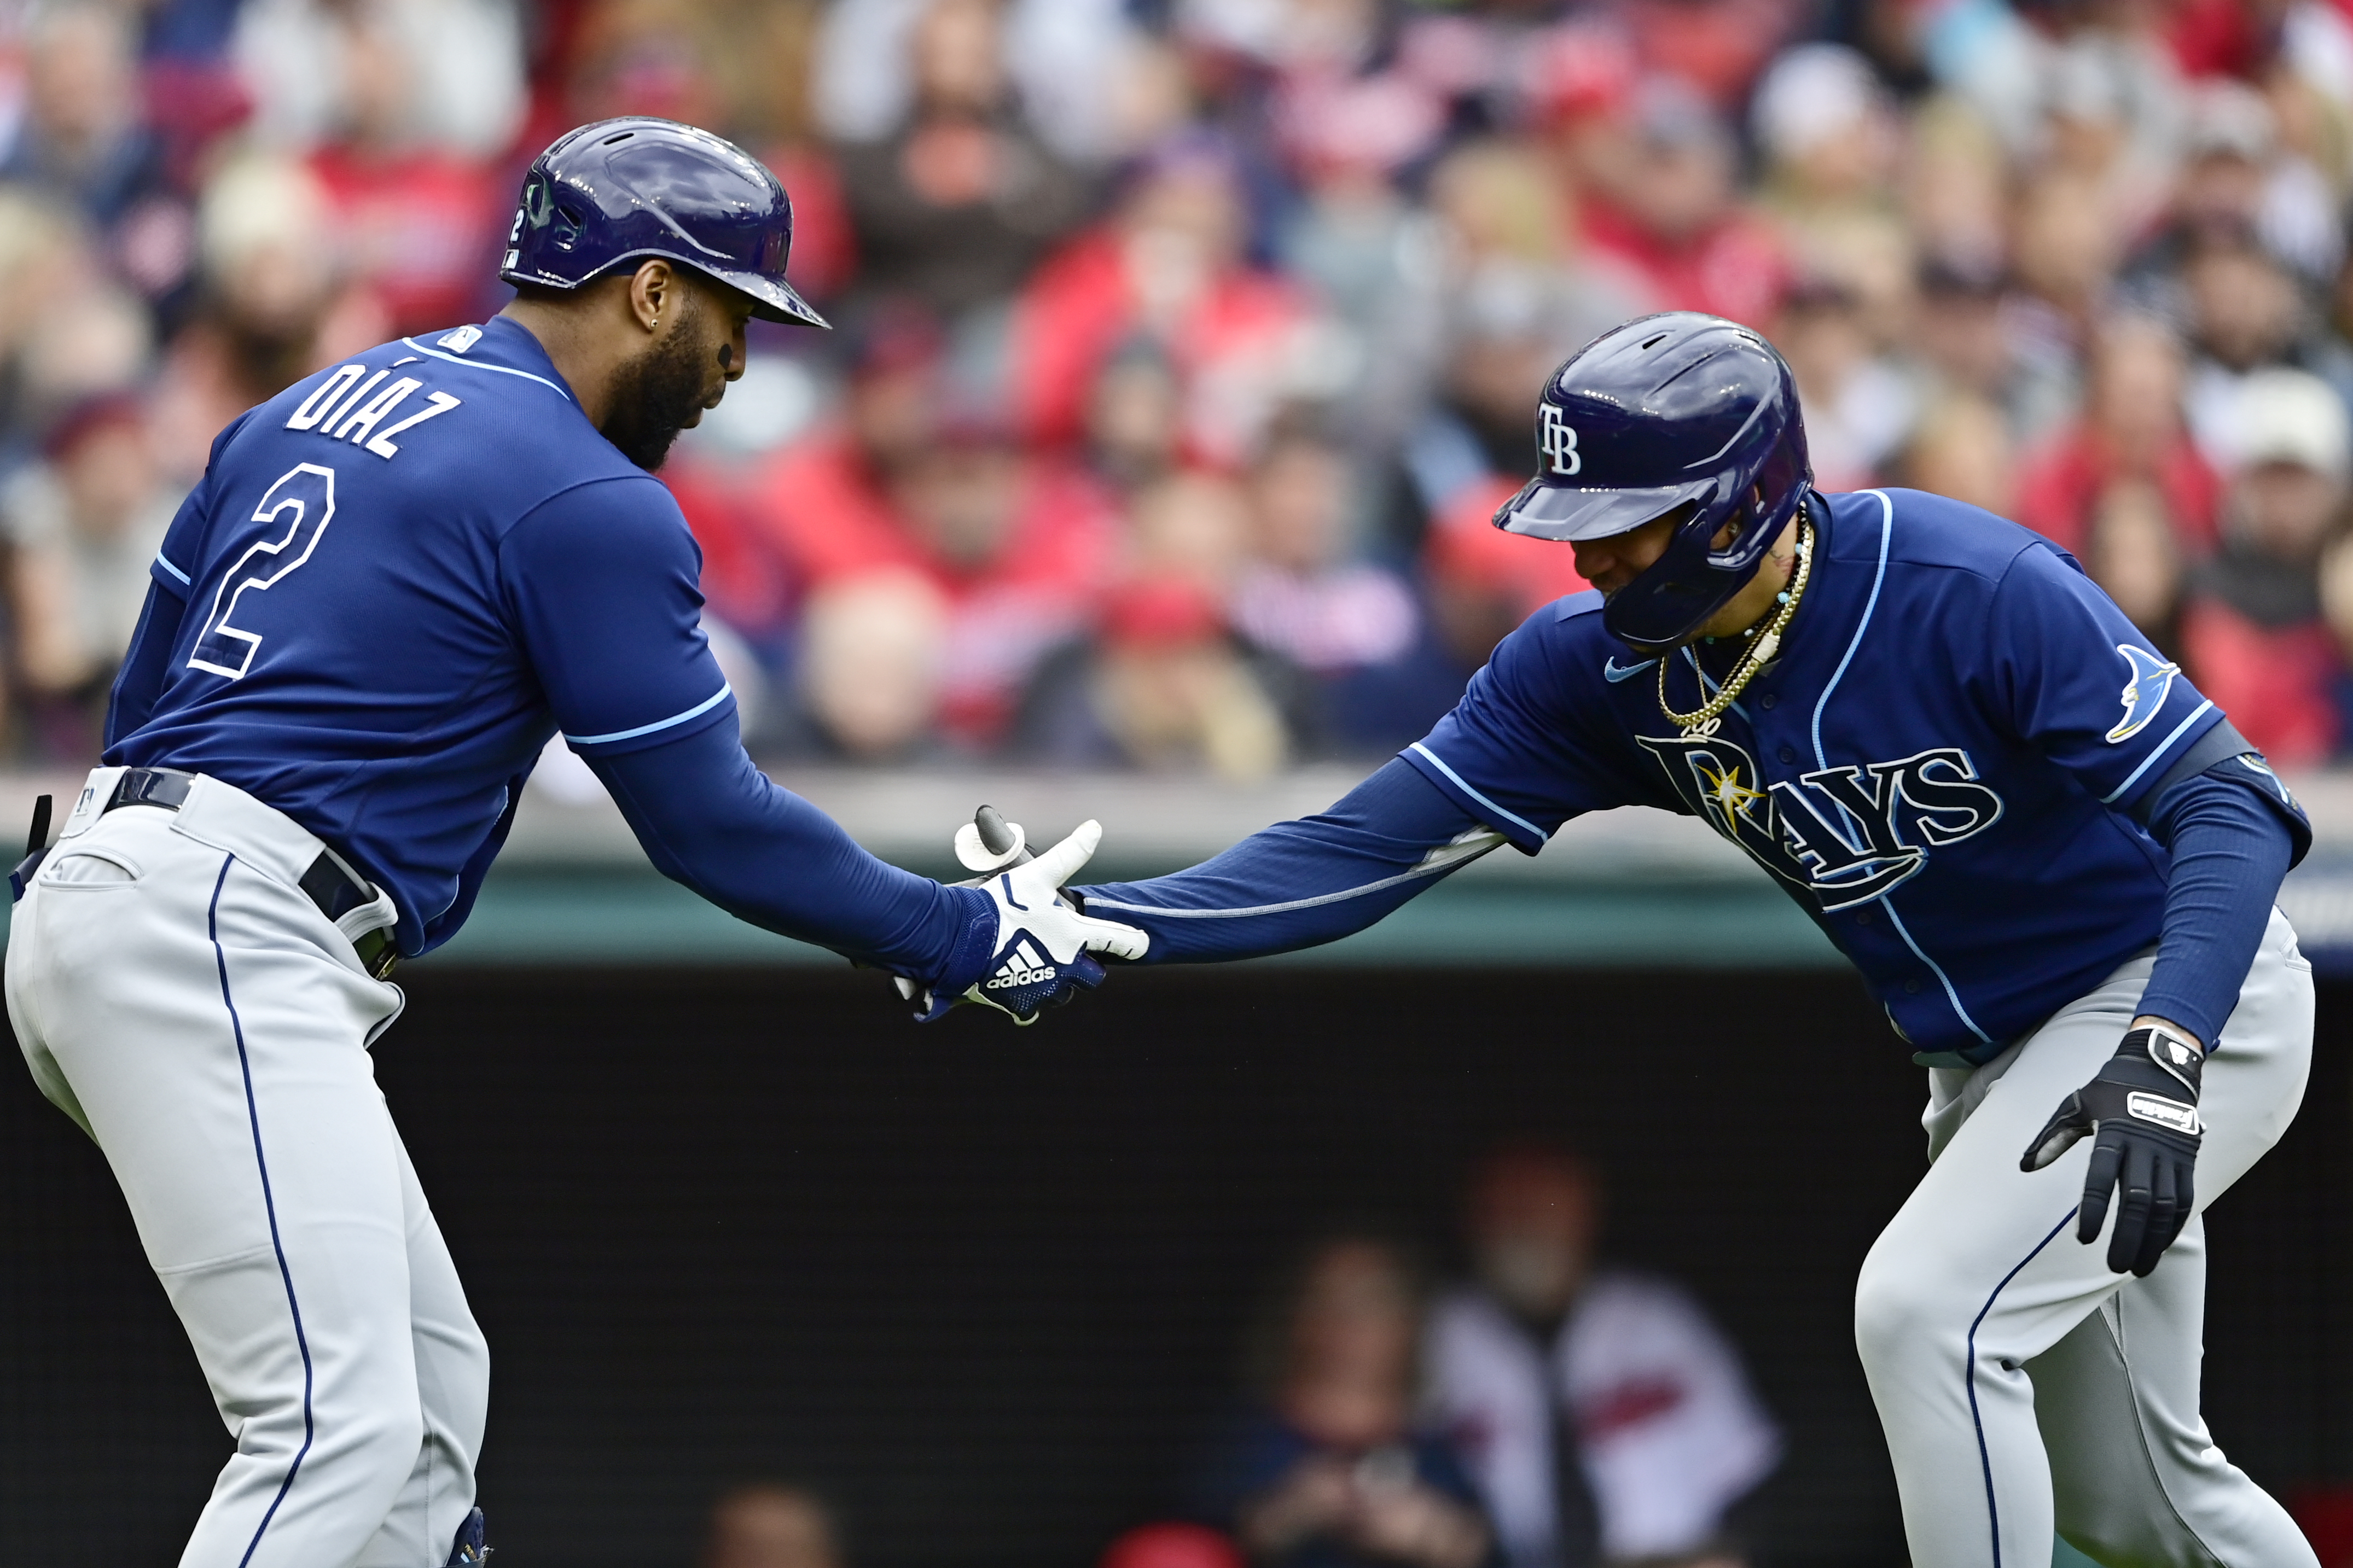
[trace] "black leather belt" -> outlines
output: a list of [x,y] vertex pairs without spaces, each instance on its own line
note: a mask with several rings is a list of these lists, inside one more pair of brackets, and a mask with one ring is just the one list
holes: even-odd
[[[301,877],[298,886],[331,922],[376,899],[376,889],[354,873],[332,851],[322,850]],[[177,811],[185,801],[197,775],[179,770],[133,767],[125,769],[101,809],[101,814],[127,805],[150,805]],[[393,926],[388,925],[365,932],[353,942],[363,967],[377,980],[388,978],[399,963]]]

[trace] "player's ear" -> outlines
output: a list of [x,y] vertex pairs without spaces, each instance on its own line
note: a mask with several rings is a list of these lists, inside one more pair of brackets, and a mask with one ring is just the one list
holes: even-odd
[[631,313],[641,327],[650,332],[658,330],[664,316],[674,316],[682,306],[681,297],[684,285],[670,262],[652,258],[642,264],[631,277],[628,298]]

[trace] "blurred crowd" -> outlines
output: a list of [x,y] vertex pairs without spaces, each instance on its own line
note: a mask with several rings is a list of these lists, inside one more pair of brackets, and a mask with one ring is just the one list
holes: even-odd
[[[1595,1171],[1568,1149],[1518,1142],[1490,1152],[1468,1180],[1458,1249],[1468,1266],[1452,1284],[1433,1282],[1416,1247],[1383,1230],[1345,1227],[1317,1237],[1278,1275],[1249,1334],[1241,1389],[1187,1483],[1171,1480],[1172,1512],[1119,1535],[1101,1556],[1103,1568],[1746,1568],[1756,1489],[1780,1459],[1780,1436],[1753,1394],[1736,1352],[1691,1295],[1669,1279],[1610,1264],[1597,1251],[1603,1196]],[[728,1491],[714,1509],[702,1568],[846,1568],[839,1525],[820,1496],[804,1488],[765,1482]]]
[[664,470],[704,546],[711,625],[763,755],[901,766],[982,759],[1255,775],[1315,757],[1377,756],[1419,734],[1520,617],[1578,584],[1565,548],[1494,533],[1485,520],[1534,467],[1528,413],[1546,371],[1598,330],[1641,310],[1704,308],[1762,329],[1796,368],[1821,486],[1915,485],[2010,514],[2065,546],[2276,762],[2308,766],[2353,747],[2352,277],[2353,0],[38,0],[0,5],[0,543],[5,543],[5,743],[21,760],[84,761],[156,540],[220,427],[243,408],[366,343],[486,317],[506,295],[492,275],[523,164],[559,131],[617,112],[658,113],[723,131],[765,156],[796,198],[793,278],[839,330],[761,330],[748,374]]

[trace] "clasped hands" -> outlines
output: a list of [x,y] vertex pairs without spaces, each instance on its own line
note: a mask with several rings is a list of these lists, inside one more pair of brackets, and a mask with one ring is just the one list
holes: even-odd
[[902,975],[896,982],[901,996],[916,1004],[918,1022],[934,1021],[956,1005],[970,1003],[994,1007],[1026,1026],[1046,1008],[1068,1003],[1081,987],[1092,989],[1106,976],[1097,952],[1123,959],[1140,959],[1150,946],[1147,933],[1130,926],[1087,916],[1063,885],[1088,862],[1102,838],[1100,823],[1086,820],[1066,838],[1033,858],[1018,824],[1003,824],[984,807],[984,816],[1000,838],[994,847],[986,840],[978,818],[959,827],[954,840],[957,858],[976,877],[955,885],[984,893],[989,902],[968,920],[944,976],[930,986]]

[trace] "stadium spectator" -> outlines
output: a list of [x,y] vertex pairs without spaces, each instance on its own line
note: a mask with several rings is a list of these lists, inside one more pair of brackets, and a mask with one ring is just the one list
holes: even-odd
[[1466,492],[1439,520],[1428,537],[1421,561],[1432,626],[1440,652],[1453,663],[1455,686],[1485,663],[1498,643],[1544,604],[1588,587],[1562,552],[1545,542],[1501,532],[1491,526],[1493,510],[1512,496],[1517,486],[1498,486],[1483,492]]
[[1082,177],[1056,153],[1020,112],[1004,61],[1002,11],[995,0],[929,0],[906,32],[912,102],[903,119],[879,138],[841,143],[835,155],[856,239],[860,287],[871,293],[909,298],[945,318],[1013,293],[1048,247],[1082,220],[1088,193]]
[[1878,354],[1863,299],[1844,282],[1826,279],[1804,280],[1786,296],[1773,325],[1773,339],[1791,367],[1805,410],[1808,447],[1818,485],[1831,491],[1864,488],[1887,468],[1910,435],[1916,414],[1913,385],[1893,362]]
[[2083,359],[2092,342],[2120,248],[2116,216],[2100,184],[2075,174],[2051,172],[2031,179],[2016,199],[2011,235],[2012,289],[2004,303],[2004,322],[2014,368],[2008,393],[2012,426],[2022,432],[2048,429],[2063,421],[2077,407],[2083,393]]
[[2115,486],[2134,485],[2153,492],[2174,542],[2171,551],[2202,553],[2212,546],[2218,479],[2184,426],[2184,356],[2172,331],[2154,318],[2129,314],[2105,321],[2094,342],[2083,414],[2027,457],[2019,477],[2016,519],[2083,559],[2090,552],[2093,523]]
[[2202,242],[2186,259],[2181,279],[2196,357],[2186,394],[2189,426],[2200,451],[2218,468],[2229,463],[2238,416],[2234,405],[2248,377],[2266,366],[2293,366],[2323,377],[2342,399],[2353,395],[2353,353],[2319,331],[2294,276],[2273,256],[2245,236],[2224,235]]
[[2332,755],[2343,732],[2334,690],[2345,665],[2322,609],[2317,565],[2325,542],[2342,524],[2353,474],[2353,434],[2344,406],[2326,384],[2303,372],[2274,366],[2250,374],[2233,407],[2235,421],[2226,433],[2232,461],[2221,509],[2221,542],[2215,554],[2192,568],[2181,626],[2181,647],[2201,689],[2275,765],[2313,766]]
[[1601,1194],[1589,1166],[1554,1146],[1502,1148],[1481,1163],[1469,1188],[1468,1237],[1476,1279],[1441,1298],[1431,1317],[1427,1345],[1433,1407],[1454,1436],[1513,1568],[1584,1568],[1592,1563],[1637,1562],[1728,1568],[1744,1559],[1726,1530],[1725,1513],[1775,1468],[1779,1436],[1748,1388],[1737,1354],[1685,1292],[1665,1280],[1596,1263]]
[[116,391],[92,397],[61,416],[48,434],[42,461],[20,470],[0,493],[0,527],[10,548],[7,598],[19,689],[28,705],[29,738],[37,761],[71,766],[95,759],[107,689],[130,640],[147,595],[149,568],[182,498],[160,475],[145,426],[145,412],[134,395]]
[[1447,314],[1444,349],[1435,390],[1399,444],[1388,530],[1390,548],[1410,553],[1429,533],[1460,516],[1491,511],[1527,479],[1535,458],[1529,411],[1546,377],[1586,324],[1569,279],[1558,271],[1498,254],[1480,261],[1459,279]]
[[1956,392],[1935,404],[1921,416],[1893,467],[1903,485],[1951,497],[2004,516],[2014,516],[2014,451],[2001,410],[1984,398]]
[[88,258],[79,225],[69,212],[25,187],[0,184],[0,473],[33,456],[45,414],[24,387],[26,348],[55,317],[58,300],[69,298],[86,286]]
[[378,296],[397,331],[411,332],[463,322],[493,298],[483,279],[496,268],[501,221],[512,213],[513,192],[490,162],[518,129],[523,107],[520,19],[511,0],[386,0],[349,5],[312,0],[253,0],[241,9],[234,47],[256,104],[255,143],[306,161],[326,196],[345,267]]
[[1291,672],[1271,658],[1253,658],[1236,644],[1218,601],[1187,576],[1171,573],[1134,577],[1108,595],[1092,635],[1045,661],[1025,699],[1013,731],[1013,756],[1066,766],[1206,773],[1235,783],[1261,780],[1287,763],[1298,752],[1282,700],[1288,695],[1294,715],[1305,706]]
[[1183,388],[1176,364],[1167,351],[1149,336],[1138,336],[1104,357],[1088,396],[1085,424],[1086,453],[1090,470],[1113,491],[1130,497],[1174,473],[1180,462]]
[[[717,6],[671,0],[591,0],[567,14],[573,25],[565,47],[554,53],[565,69],[562,82],[545,84],[542,93],[557,100],[542,128],[549,138],[571,125],[622,115],[647,114],[707,126],[723,126],[731,117],[725,68],[741,55],[742,37],[729,26],[734,18]],[[520,150],[527,156],[538,142]]]
[[1139,496],[1134,505],[1124,577],[1103,598],[1091,632],[1044,660],[1022,701],[1009,749],[1015,757],[1077,765],[1204,771],[1230,779],[1250,781],[1324,748],[1321,716],[1306,678],[1281,655],[1238,642],[1226,608],[1249,563],[1254,521],[1244,490],[1230,479],[1208,471],[1177,473]]
[[1311,303],[1296,284],[1247,260],[1248,216],[1234,149],[1215,136],[1194,132],[1155,150],[1130,176],[1111,219],[1075,238],[1038,268],[1015,307],[1011,326],[1012,400],[1024,434],[1047,447],[1068,445],[1081,435],[1087,393],[1104,361],[1126,343],[1145,336],[1162,345],[1183,379],[1182,442],[1191,458],[1229,468],[1243,463],[1266,424],[1284,403],[1313,390],[1330,367],[1315,362]]
[[1924,267],[1986,286],[1995,280],[2007,260],[2009,170],[2000,142],[1991,127],[1962,100],[1941,96],[1921,102],[1905,128],[1908,149],[1901,183],[1905,219]]
[[1493,1561],[1493,1539],[1455,1453],[1444,1438],[1416,1425],[1418,1342],[1423,1320],[1422,1286],[1401,1252],[1382,1240],[1345,1236],[1317,1244],[1298,1263],[1261,1336],[1261,1388],[1216,1453],[1200,1489],[1203,1517],[1233,1533],[1254,1563],[1293,1568],[1475,1568]]
[[1772,228],[1744,205],[1736,181],[1738,148],[1721,115],[1692,87],[1673,76],[1646,79],[1623,110],[1624,131],[1594,164],[1580,193],[1582,240],[1595,265],[1615,274],[1619,288],[1650,310],[1699,310],[1759,327],[1772,320],[1785,285],[1788,262]]
[[2087,573],[2112,596],[2129,619],[2168,657],[2179,656],[2181,600],[2187,565],[2174,509],[2162,488],[2147,479],[2124,479],[2105,487],[2096,502],[2080,560]]
[[1419,609],[1407,583],[1385,566],[1355,558],[1351,470],[1342,447],[1302,427],[1278,434],[1258,458],[1247,486],[1254,527],[1252,553],[1236,579],[1229,600],[1234,628],[1254,647],[1274,653],[1304,674],[1320,714],[1317,728],[1332,749],[1350,754],[1385,755],[1414,741],[1452,704],[1451,671],[1425,656]]
[[153,348],[149,315],[136,297],[104,278],[61,278],[26,327],[15,359],[12,393],[15,458],[21,459],[58,417],[91,396],[131,389],[150,374]]
[[0,178],[46,194],[80,214],[98,234],[105,258],[115,272],[153,299],[163,299],[179,288],[192,261],[191,218],[185,203],[168,183],[164,147],[146,124],[141,97],[133,17],[128,10],[96,0],[71,0],[65,4],[26,8],[22,98],[12,126],[0,130]]
[[1915,264],[1913,237],[1894,195],[1903,142],[1894,112],[1863,56],[1841,45],[1820,43],[1792,47],[1776,59],[1759,82],[1750,110],[1756,139],[1766,163],[1761,205],[1775,222],[1782,246],[1799,274],[1834,288],[1855,301],[1873,345],[1884,348],[1899,339],[1908,310]]
[[200,295],[196,314],[172,344],[158,388],[158,434],[168,469],[193,484],[216,435],[241,413],[335,359],[384,340],[391,325],[375,294],[352,283],[342,267],[329,200],[314,175],[300,163],[258,155],[229,164],[209,182],[199,214]]
[[755,521],[793,581],[814,592],[842,577],[896,568],[926,577],[949,606],[948,644],[942,661],[941,721],[950,740],[968,751],[993,747],[1039,658],[1085,627],[1098,591],[1112,573],[1117,517],[1102,488],[1060,457],[1027,451],[1012,438],[1001,396],[973,382],[970,367],[953,362],[949,343],[920,315],[884,313],[868,328],[840,424],[819,429],[761,466],[747,494]]
[[469,161],[495,157],[509,150],[524,110],[522,41],[522,16],[513,0],[367,0],[349,5],[329,0],[241,0],[231,48],[254,104],[251,135],[261,147],[296,156],[353,137],[380,149],[427,147]]
[[707,1540],[700,1560],[702,1568],[846,1568],[847,1561],[831,1511],[815,1493],[804,1488],[776,1483],[754,1483],[726,1492],[712,1508]]
[[[1059,158],[1085,168],[1110,162],[1181,122],[1189,108],[1169,51],[1136,28],[1123,0],[1004,0],[993,35],[1008,94]],[[918,92],[918,64],[906,41],[929,9],[929,0],[832,0],[826,12],[813,59],[813,108],[820,131],[838,142],[868,142],[881,139],[904,120]]]
[[[1445,124],[1440,100],[1403,71],[1392,69],[1347,78],[1329,70],[1296,71],[1285,79],[1271,109],[1277,138],[1302,196],[1277,228],[1277,263],[1314,292],[1338,329],[1321,353],[1331,364],[1324,382],[1335,385],[1361,441],[1393,439],[1424,389],[1443,282],[1432,223],[1400,190],[1396,176],[1432,151]],[[1377,374],[1351,374],[1351,367],[1380,366]]]
[[887,566],[833,578],[808,596],[800,621],[797,725],[773,750],[818,760],[870,765],[902,765],[928,760],[941,752],[940,702],[953,616],[946,597],[925,574],[905,568]]

